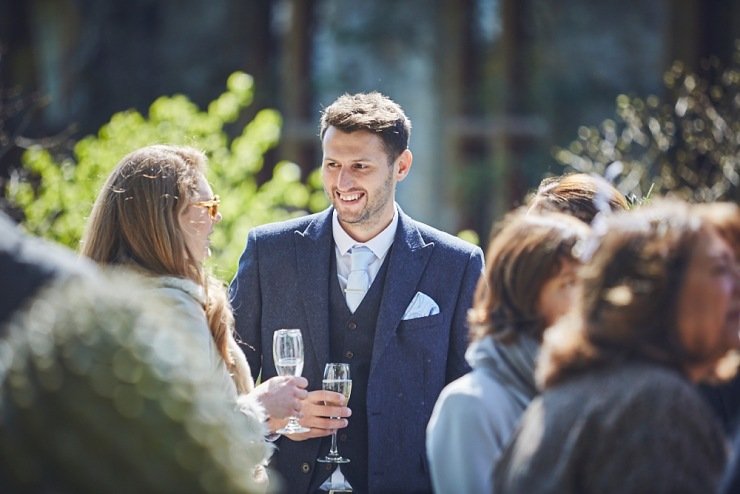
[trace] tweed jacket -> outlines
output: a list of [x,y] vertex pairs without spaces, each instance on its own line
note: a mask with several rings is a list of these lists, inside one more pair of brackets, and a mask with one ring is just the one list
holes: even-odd
[[[483,252],[477,247],[411,219],[399,209],[399,222],[393,244],[385,261],[388,265],[374,337],[367,391],[368,469],[368,492],[430,492],[431,488],[425,455],[425,429],[437,397],[444,386],[470,370],[464,356],[466,348],[466,314],[483,267]],[[244,348],[254,376],[261,374],[263,380],[276,375],[271,349],[273,332],[280,328],[301,328],[304,336],[305,358],[303,374],[309,381],[309,390],[320,389],[324,364],[330,360],[329,296],[331,256],[335,256],[332,229],[332,207],[320,213],[253,229],[249,234],[236,276],[230,285],[237,330],[245,344]],[[283,477],[285,492],[301,493],[315,487],[311,482],[321,439],[296,442],[281,437],[272,465]],[[419,291],[431,298],[439,306],[439,314],[405,320],[406,309]]]

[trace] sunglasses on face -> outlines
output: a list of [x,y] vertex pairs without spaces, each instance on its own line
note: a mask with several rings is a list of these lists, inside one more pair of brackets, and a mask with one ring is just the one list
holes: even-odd
[[195,206],[207,208],[209,215],[212,220],[215,220],[219,212],[220,198],[217,194],[212,199],[204,201],[193,202],[194,207]]

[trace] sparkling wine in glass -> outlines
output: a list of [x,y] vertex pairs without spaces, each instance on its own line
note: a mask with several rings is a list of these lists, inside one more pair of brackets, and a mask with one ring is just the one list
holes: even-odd
[[[350,377],[350,368],[349,364],[343,363],[326,363],[322,384],[322,389],[337,392],[343,394],[345,398],[345,405],[349,402],[352,386],[352,381]],[[319,462],[341,464],[351,462],[347,459],[338,454],[336,437],[337,431],[333,429],[332,436],[331,447],[329,453],[325,456],[316,460]]]
[[[302,336],[300,329],[279,329],[273,333],[273,358],[278,376],[299,376],[302,372],[304,360],[304,356]],[[292,416],[289,420],[286,426],[276,432],[280,434],[291,434],[296,433],[307,432],[311,430],[300,425],[296,417]]]

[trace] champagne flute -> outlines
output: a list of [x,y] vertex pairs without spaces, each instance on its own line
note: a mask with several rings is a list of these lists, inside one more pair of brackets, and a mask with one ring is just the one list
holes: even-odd
[[[304,356],[302,336],[300,329],[279,329],[273,333],[273,357],[276,370],[279,376],[299,376],[302,372],[304,361]],[[276,432],[280,434],[291,434],[295,433],[308,432],[310,429],[300,425],[296,416],[291,416],[286,426]]]
[[[349,401],[352,385],[352,381],[350,377],[350,366],[346,363],[326,363],[322,384],[322,389],[337,392],[343,394],[345,398],[345,405]],[[316,460],[319,462],[340,464],[349,463],[350,460],[339,455],[337,448],[336,436],[337,432],[335,428],[332,432],[332,438],[330,452],[325,456]]]

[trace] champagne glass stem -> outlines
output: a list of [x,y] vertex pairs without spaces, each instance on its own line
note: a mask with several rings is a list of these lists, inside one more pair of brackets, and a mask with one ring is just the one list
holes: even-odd
[[[350,376],[350,366],[346,363],[327,363],[325,367],[322,383],[322,389],[344,395],[344,405],[348,401],[351,390],[352,382]],[[340,456],[338,452],[337,439],[337,428],[331,429],[331,446],[329,451],[325,456],[316,459],[320,463],[344,464],[350,462],[350,459]],[[323,403],[328,406],[333,405],[338,405],[338,403],[328,402]],[[333,416],[332,419],[338,421],[342,417]]]
[[332,438],[331,447],[329,453],[329,457],[334,457],[338,456],[337,443],[336,438],[337,434],[337,430],[336,429],[332,431]]

